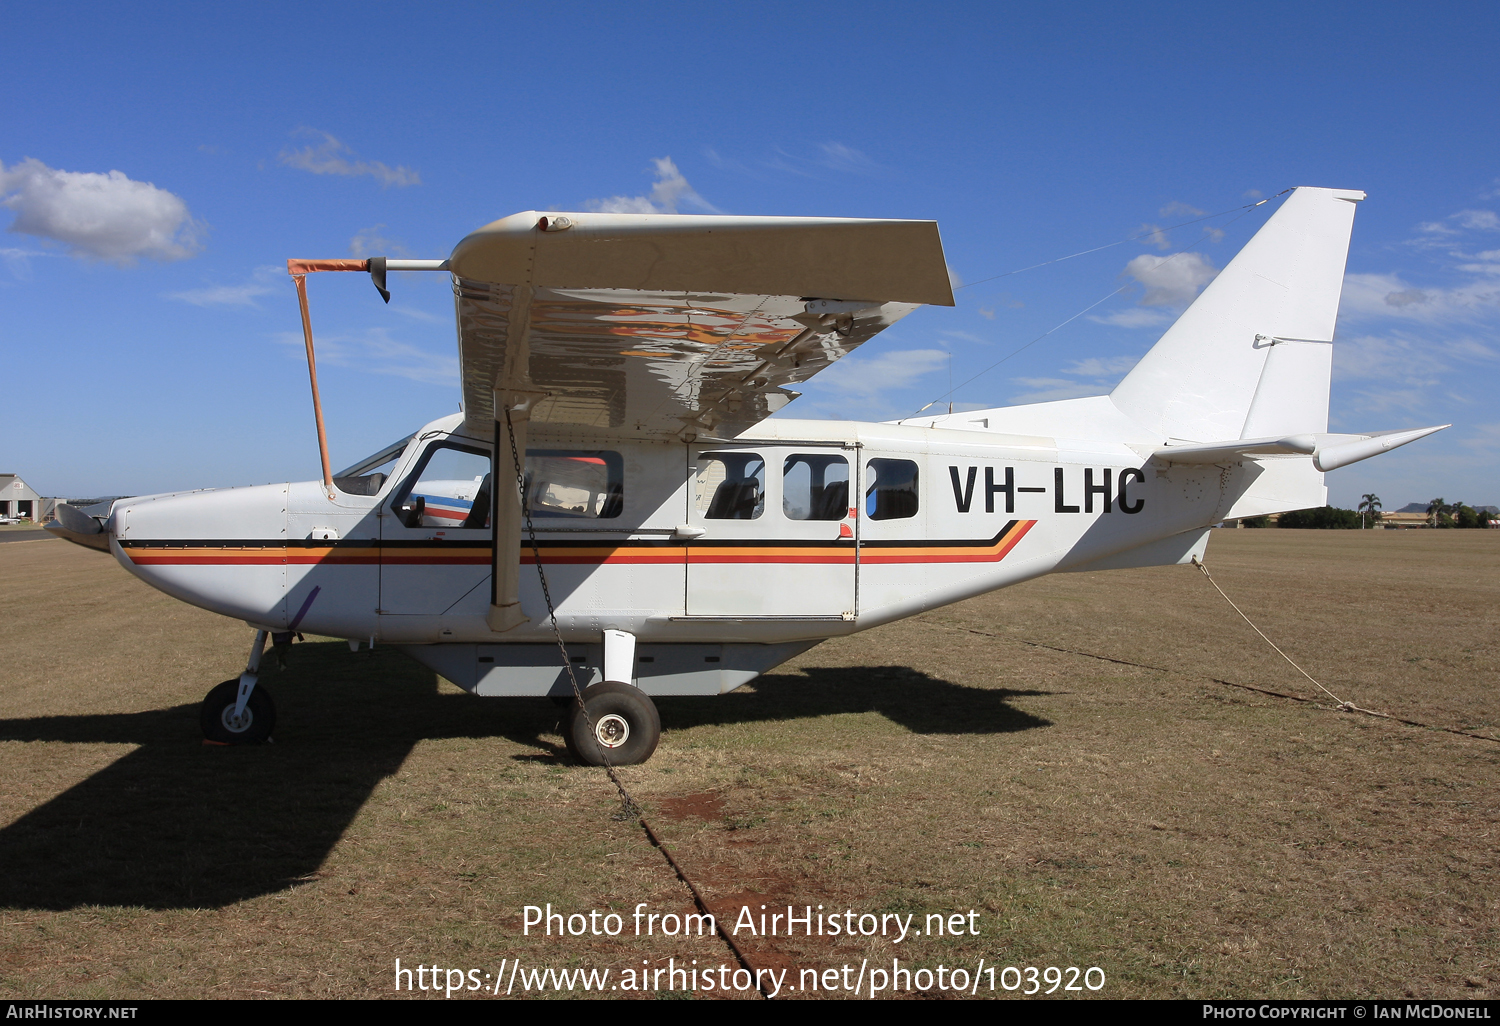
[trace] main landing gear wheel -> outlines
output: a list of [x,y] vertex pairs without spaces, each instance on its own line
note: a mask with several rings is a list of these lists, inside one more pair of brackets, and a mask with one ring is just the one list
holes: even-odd
[[581,762],[590,765],[605,765],[606,755],[610,766],[641,764],[652,755],[659,741],[661,728],[659,714],[650,697],[637,688],[623,683],[606,681],[590,686],[581,693],[588,716],[584,715],[575,699],[571,705],[563,724],[564,739],[571,754]]
[[234,711],[238,696],[239,679],[235,678],[219,684],[209,692],[202,704],[200,712],[200,723],[205,739],[221,744],[240,745],[262,744],[269,739],[276,723],[276,710],[270,695],[264,688],[258,686],[251,692],[242,715],[236,719]]

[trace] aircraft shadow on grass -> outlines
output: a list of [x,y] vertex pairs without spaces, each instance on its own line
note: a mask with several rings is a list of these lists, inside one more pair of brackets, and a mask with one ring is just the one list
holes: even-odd
[[[317,871],[379,782],[397,771],[418,740],[499,735],[542,750],[542,758],[567,760],[566,752],[543,736],[555,733],[561,712],[548,699],[489,701],[439,692],[434,674],[390,649],[352,657],[341,642],[297,645],[289,670],[263,678],[276,697],[280,722],[276,744],[255,748],[204,747],[200,743],[196,703],[140,713],[46,717],[0,721],[0,740],[135,744],[139,748],[0,830],[0,907],[59,910],[91,905],[160,908],[217,908],[298,885]],[[664,731],[700,725],[775,721],[875,711],[917,733],[982,734],[1011,732],[1050,725],[1007,704],[1009,699],[1028,692],[966,688],[902,667],[812,668],[805,675],[769,675],[754,681],[753,691],[712,698],[660,699]]]

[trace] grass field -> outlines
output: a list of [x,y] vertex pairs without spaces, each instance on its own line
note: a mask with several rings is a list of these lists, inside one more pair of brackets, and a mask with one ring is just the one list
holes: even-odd
[[[659,701],[665,736],[652,762],[622,772],[648,819],[727,926],[747,904],[884,914],[975,913],[976,936],[738,938],[750,961],[797,986],[802,970],[868,965],[1101,967],[1106,997],[1500,997],[1500,706],[1500,532],[1216,531],[1206,558],[1217,582],[1294,658],[1340,697],[1428,727],[1342,712],[1258,640],[1192,567],[1055,576],[819,647],[729,697]],[[691,912],[692,896],[636,825],[612,817],[619,807],[602,772],[569,764],[547,701],[472,699],[388,648],[354,654],[340,641],[296,645],[290,669],[263,678],[281,712],[276,744],[256,749],[201,746],[196,703],[242,666],[249,630],[151,591],[101,554],[48,538],[0,545],[0,868],[0,993],[7,997],[369,997],[395,994],[394,962],[493,972],[517,957],[526,968],[611,968],[737,965],[721,938],[632,936],[632,911]],[[522,936],[522,907],[549,903],[562,912],[616,911],[627,925],[620,937]],[[1306,696],[1300,703],[1222,682]]]

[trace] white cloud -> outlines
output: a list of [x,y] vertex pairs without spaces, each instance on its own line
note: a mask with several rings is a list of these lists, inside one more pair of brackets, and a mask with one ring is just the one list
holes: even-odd
[[791,418],[821,418],[872,421],[890,420],[908,414],[931,395],[917,395],[914,389],[924,387],[921,379],[949,368],[950,353],[940,349],[914,349],[876,354],[861,351],[838,361],[808,381],[794,387],[805,394],[783,412]]
[[1127,328],[1134,328],[1156,326],[1170,322],[1172,316],[1162,311],[1139,307],[1135,307],[1105,315],[1089,315],[1087,319],[1098,323]]
[[935,349],[918,349],[883,353],[877,356],[852,359],[842,359],[819,374],[815,380],[825,389],[838,392],[847,396],[868,399],[880,396],[891,391],[894,386],[909,386],[919,377],[947,367],[950,355],[947,351]]
[[1127,356],[1109,358],[1090,358],[1074,361],[1064,373],[1077,376],[1116,381],[1133,367],[1138,361],[1137,357]]
[[1397,331],[1381,335],[1366,335],[1339,339],[1334,348],[1334,370],[1336,379],[1371,379],[1392,381],[1411,386],[1433,387],[1439,384],[1441,375],[1458,367],[1466,367],[1468,372],[1500,366],[1500,352],[1492,345],[1471,337],[1460,337],[1437,340]]
[[754,178],[765,178],[765,170],[812,178],[826,178],[825,171],[871,176],[886,173],[888,169],[861,151],[838,141],[828,141],[818,145],[816,154],[809,156],[797,155],[778,147],[772,150],[769,156],[762,157],[749,164],[736,158],[726,157],[710,147],[704,151],[706,157],[715,167],[736,172]]
[[1334,373],[1337,380],[1378,380],[1398,382],[1408,386],[1432,387],[1438,384],[1437,374],[1450,369],[1437,360],[1434,352],[1420,341],[1400,335],[1382,336],[1367,335],[1353,338],[1340,338],[1334,348]]
[[[431,352],[391,338],[387,328],[370,328],[360,335],[341,335],[319,336],[315,337],[316,357],[319,365],[353,368],[368,373],[398,376],[425,384],[453,386],[459,383],[459,364],[456,356]],[[304,340],[300,334],[287,332],[277,334],[276,340],[300,354],[304,353]]]
[[360,230],[350,241],[349,250],[352,257],[359,259],[365,259],[372,256],[408,256],[409,252],[405,246],[399,242],[385,237],[379,234],[380,230],[386,228],[385,224],[379,224]]
[[1486,455],[1500,451],[1500,422],[1474,424],[1471,429],[1473,433],[1468,437],[1460,440],[1459,444]]
[[1450,288],[1432,287],[1418,288],[1405,281],[1398,274],[1349,274],[1345,277],[1339,312],[1340,319],[1356,320],[1388,317],[1431,324],[1469,322],[1482,318],[1500,308],[1500,281],[1475,279]]
[[1173,321],[1173,313],[1189,305],[1201,290],[1219,273],[1206,257],[1194,251],[1183,251],[1166,257],[1144,253],[1128,262],[1123,272],[1146,288],[1136,307],[1105,314],[1089,314],[1087,319],[1101,324],[1132,329],[1156,327]]
[[331,174],[345,176],[371,176],[381,183],[382,187],[420,185],[421,181],[418,171],[404,166],[391,167],[379,161],[350,160],[356,155],[352,149],[331,134],[310,128],[302,128],[293,134],[321,139],[319,143],[296,150],[283,150],[278,158],[282,164],[317,174]]
[[1139,359],[1130,355],[1107,358],[1089,358],[1073,361],[1059,373],[1067,377],[1043,378],[1018,378],[1013,380],[1031,390],[1011,397],[1013,403],[1035,403],[1105,394],[1112,390],[1122,376],[1134,366]]
[[30,258],[51,255],[44,252],[14,248],[0,248],[0,263],[4,264],[8,272],[16,279],[26,281],[31,280]]
[[1125,273],[1146,287],[1145,294],[1139,302],[1140,306],[1180,308],[1187,306],[1218,273],[1207,258],[1198,252],[1185,251],[1166,257],[1144,254],[1133,259],[1126,266]]
[[1472,255],[1457,253],[1451,254],[1456,258],[1473,260],[1478,262],[1459,264],[1456,269],[1460,271],[1473,274],[1494,275],[1500,274],[1500,250],[1487,250]]
[[1171,248],[1171,243],[1166,233],[1159,225],[1151,224],[1142,224],[1138,231],[1138,235],[1143,237],[1144,242],[1155,246],[1159,249],[1164,251]]
[[1420,388],[1387,388],[1371,387],[1357,390],[1341,402],[1343,418],[1347,419],[1349,414],[1378,415],[1394,412],[1417,416],[1429,402],[1427,392]]
[[1047,402],[1096,395],[1100,394],[1099,388],[1087,383],[1065,379],[1039,378],[1019,378],[1014,380],[1033,390],[1012,396],[1011,403],[1018,405]]
[[836,141],[822,143],[820,147],[822,155],[818,162],[831,170],[866,175],[874,174],[882,170],[881,166],[860,151]]
[[394,305],[389,308],[393,313],[397,313],[412,319],[427,323],[447,325],[452,323],[454,316],[450,313],[446,316],[441,316],[428,311],[417,308],[399,305]]
[[1500,231],[1500,217],[1494,210],[1466,209],[1457,212],[1439,221],[1420,222],[1416,227],[1419,237],[1407,241],[1408,245],[1418,249],[1427,249],[1451,245],[1455,238],[1467,231]]
[[273,266],[262,266],[256,268],[249,280],[237,285],[217,285],[167,294],[169,298],[174,299],[202,307],[220,306],[257,308],[256,298],[275,292],[277,279],[290,280],[284,269]]
[[963,341],[983,345],[991,345],[991,341],[975,334],[958,330],[945,330],[939,333]]
[[1166,218],[1189,217],[1200,217],[1205,215],[1205,211],[1184,203],[1173,201],[1160,208],[1159,215]]
[[204,225],[193,220],[183,199],[150,183],[134,181],[118,170],[103,173],[63,171],[51,168],[32,157],[7,169],[0,163],[0,204],[16,213],[9,230],[62,243],[72,255],[129,266],[141,257],[167,261],[191,257],[197,250]]
[[603,199],[590,200],[586,205],[590,211],[612,213],[678,213],[680,204],[705,213],[720,212],[697,193],[669,157],[654,159],[656,180],[649,194],[630,197],[618,195]]
[[1462,229],[1493,231],[1500,230],[1500,216],[1493,211],[1485,210],[1463,210],[1452,216]]
[[705,148],[704,155],[713,166],[724,170],[728,170],[754,177],[759,177],[755,171],[739,160],[722,156],[714,148]]

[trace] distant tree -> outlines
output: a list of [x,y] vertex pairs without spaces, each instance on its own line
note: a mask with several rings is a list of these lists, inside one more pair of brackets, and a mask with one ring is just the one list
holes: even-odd
[[1494,515],[1484,510],[1479,510],[1462,503],[1459,503],[1452,507],[1454,524],[1460,528],[1487,528]]
[[1440,497],[1429,501],[1426,511],[1431,518],[1431,526],[1435,528],[1439,526],[1439,518],[1443,516],[1447,513],[1448,507],[1444,499]]
[[1253,517],[1245,518],[1240,522],[1244,528],[1265,528],[1270,527],[1272,523],[1270,517],[1265,515]]
[[1282,513],[1277,524],[1283,528],[1306,529],[1358,529],[1361,525],[1360,515],[1354,511],[1327,506],[1312,509]]
[[1361,527],[1364,528],[1366,515],[1377,523],[1381,516],[1380,510],[1382,505],[1380,498],[1372,493],[1365,493],[1357,508],[1361,513]]

